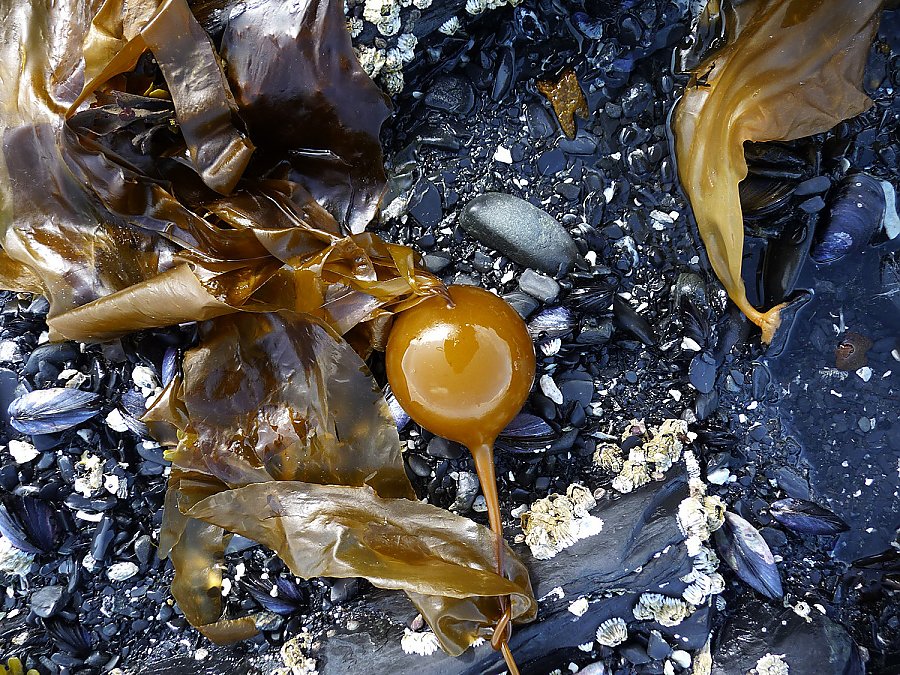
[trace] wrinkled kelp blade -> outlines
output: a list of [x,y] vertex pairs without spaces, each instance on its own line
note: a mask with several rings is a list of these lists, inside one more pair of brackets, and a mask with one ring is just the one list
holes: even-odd
[[264,480],[299,480],[323,484],[370,485],[384,497],[413,497],[403,467],[397,431],[381,394],[359,356],[327,326],[308,316],[287,314],[235,314],[202,324],[199,346],[185,355],[183,400],[190,422],[185,439],[171,457],[177,466],[186,458],[199,458],[218,479],[231,486]]
[[[234,187],[249,162],[254,147],[249,140],[233,123],[234,103],[213,45],[192,14],[185,0],[164,0],[134,37],[125,42],[98,74],[89,82],[70,110],[74,109],[91,94],[113,77],[132,70],[143,53],[148,50],[152,52],[166,80],[175,107],[179,125],[188,147],[193,164],[208,187],[227,195]],[[129,21],[141,21],[145,13],[132,15],[123,14],[123,33],[128,27]]]
[[[496,597],[511,595],[514,620],[533,619],[536,610],[526,570],[507,547],[505,578],[494,573],[494,537],[488,529],[434,506],[404,499],[381,499],[369,488],[313,485],[292,480],[258,484],[219,493],[199,502],[188,513],[274,548],[296,576],[364,577],[378,587],[405,590],[431,598],[420,598],[420,605],[446,650],[451,653],[460,653],[477,638],[489,634],[489,628],[501,615]],[[466,612],[455,606],[456,614],[467,617],[467,631],[460,632],[446,614],[446,607],[456,605],[452,599],[463,600]],[[484,616],[484,624],[477,626],[473,618]],[[246,513],[259,515],[249,520]],[[437,595],[451,600],[438,600]]]
[[747,141],[791,140],[828,130],[842,120],[860,113],[872,104],[860,89],[863,71],[876,25],[881,0],[751,0],[724,4],[728,43],[697,66],[673,117],[680,180],[688,196],[713,269],[737,306],[755,323],[763,328],[763,341],[770,342],[780,322],[777,307],[764,314],[756,310],[747,299],[740,271],[743,257],[743,224],[738,185],[748,174],[742,146]]
[[332,0],[306,0],[302,2],[265,0],[233,6],[222,40],[222,55],[241,115],[261,156],[257,160],[270,167],[281,162],[288,153],[290,164],[289,178],[303,185],[349,232],[360,233],[373,217],[384,189],[385,179],[379,135],[382,124],[390,113],[386,97],[363,71],[355,55],[345,24],[343,3]]

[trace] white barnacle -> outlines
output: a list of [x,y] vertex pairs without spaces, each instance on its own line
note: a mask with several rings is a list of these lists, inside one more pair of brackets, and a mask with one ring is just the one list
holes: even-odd
[[633,611],[635,618],[639,620],[650,620],[655,621],[664,626],[670,627],[677,626],[692,613],[693,607],[680,598],[675,598],[656,593],[642,593]]
[[413,0],[413,3],[416,8],[422,10],[429,8],[432,4],[432,0]]
[[306,631],[302,631],[297,635],[284,643],[281,648],[280,653],[283,663],[288,673],[292,675],[317,675],[316,660],[306,653],[313,645],[312,635]]
[[780,655],[775,655],[768,653],[759,659],[753,671],[754,675],[789,675],[789,666],[784,660],[784,654]]
[[415,35],[411,33],[402,33],[397,40],[397,48],[404,64],[408,63],[414,59],[414,51],[417,45],[418,41]]
[[562,343],[560,338],[555,338],[541,344],[540,347],[541,352],[546,356],[552,356],[558,353],[561,347]]
[[387,37],[395,35],[400,31],[401,25],[401,21],[399,13],[399,7],[397,7],[396,11],[384,17],[375,25],[380,34]]
[[607,620],[600,624],[596,632],[596,640],[601,646],[614,647],[623,643],[628,639],[627,623],[622,618],[616,617]]
[[356,54],[361,66],[368,76],[373,78],[379,74],[383,68],[385,63],[385,52],[373,46],[362,45],[356,49]]
[[618,476],[613,480],[612,487],[619,492],[624,493],[628,493],[650,482],[651,478],[645,463],[629,459],[624,462],[622,469]]
[[726,506],[720,497],[716,495],[706,496],[703,501],[703,507],[706,513],[707,519],[707,527],[709,532],[713,532],[717,530],[724,524],[725,518]]
[[439,32],[445,35],[451,36],[458,32],[461,28],[461,23],[458,17],[454,16],[442,23],[438,30]]
[[357,17],[352,17],[348,19],[347,24],[348,31],[350,34],[351,38],[357,38],[362,32],[364,28],[364,22]]
[[487,8],[487,4],[486,0],[467,0],[465,7],[466,12],[473,15],[477,15],[482,13]]
[[421,656],[429,656],[435,653],[439,648],[439,643],[436,635],[432,632],[415,632],[405,627],[403,636],[401,639],[401,647],[406,654],[417,654]]
[[679,503],[677,515],[677,523],[682,533],[687,537],[695,537],[703,541],[707,541],[710,535],[707,520],[707,514],[702,502],[697,497],[687,497]]
[[618,445],[611,443],[602,443],[597,446],[593,459],[593,462],[605,470],[611,473],[619,473],[622,469],[624,463],[624,459],[621,450]]
[[385,91],[390,95],[398,94],[403,89],[404,83],[404,78],[402,72],[398,71],[383,71],[381,75],[381,81],[384,86]]

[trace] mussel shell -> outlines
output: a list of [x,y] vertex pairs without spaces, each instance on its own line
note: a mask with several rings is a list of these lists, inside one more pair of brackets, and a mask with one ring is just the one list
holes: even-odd
[[55,433],[77,425],[95,416],[100,410],[100,398],[98,394],[70,388],[50,388],[29,392],[11,402],[8,409],[11,425],[19,432],[31,435]]
[[389,384],[386,384],[383,390],[383,394],[389,410],[399,431],[405,428],[411,420],[410,416],[406,412],[397,400],[392,391]]
[[574,12],[571,18],[573,23],[579,32],[589,39],[596,40],[602,39],[603,35],[603,23],[601,19],[593,17],[583,12]]
[[880,181],[865,173],[858,173],[847,176],[841,183],[832,202],[829,216],[821,221],[816,233],[810,252],[812,259],[818,263],[825,264],[836,262],[849,254],[860,250],[868,244],[874,235],[883,225],[886,207],[886,202],[884,189]]
[[589,285],[573,289],[567,298],[568,302],[576,311],[604,316],[610,315],[612,311],[613,300],[617,289],[614,285],[602,281],[598,281]]
[[60,650],[70,655],[83,658],[89,655],[92,650],[92,643],[90,633],[77,621],[72,621],[59,617],[53,616],[44,620],[44,626],[53,641]]
[[772,503],[770,510],[771,515],[779,522],[794,531],[807,534],[824,535],[836,534],[849,530],[848,524],[831,511],[812,502],[793,498],[785,498]]
[[53,551],[59,532],[59,524],[55,511],[43,501],[32,497],[12,496],[0,505],[0,532],[17,548],[28,553],[37,554]]
[[760,593],[772,599],[781,598],[783,594],[780,576],[772,554],[764,538],[750,523],[733,513],[726,512],[724,525],[715,532],[715,539],[720,555],[736,573],[738,577]]
[[555,435],[553,428],[544,420],[536,416],[525,413],[519,413],[500,434],[498,437],[513,440],[543,440],[552,439]]
[[527,329],[533,340],[545,341],[566,336],[573,330],[575,323],[572,312],[563,306],[555,306],[543,309],[532,317],[527,325]]
[[753,220],[765,218],[782,209],[790,200],[796,184],[794,180],[748,175],[748,177],[739,184],[739,192],[742,210],[745,220]]
[[274,597],[270,594],[270,586],[259,580],[249,579],[244,582],[245,588],[254,599],[267,610],[282,616],[288,616],[302,609],[308,604],[308,600],[303,589],[291,581],[281,578],[277,578],[274,583],[277,593]]

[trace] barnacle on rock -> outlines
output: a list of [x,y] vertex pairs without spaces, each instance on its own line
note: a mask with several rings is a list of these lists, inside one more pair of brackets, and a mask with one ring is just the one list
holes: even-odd
[[678,625],[693,612],[693,607],[682,599],[667,596],[657,593],[642,593],[633,611],[635,618],[639,620],[655,621],[661,625],[668,627],[673,627]]
[[406,654],[417,654],[423,656],[429,656],[437,652],[440,646],[436,635],[432,632],[416,632],[406,628],[401,639],[401,647]]
[[621,450],[617,445],[610,443],[602,443],[597,446],[593,459],[593,462],[605,470],[611,473],[617,473],[621,471],[624,463],[624,458]]
[[525,540],[536,559],[550,559],[560,551],[579,540],[601,532],[603,520],[590,515],[589,510],[597,504],[589,489],[577,484],[571,484],[564,495],[554,494],[534,502],[530,510],[521,515],[522,528],[525,534]]
[[313,658],[309,657],[307,653],[313,644],[312,636],[304,630],[281,646],[280,654],[285,667],[279,670],[280,675],[317,675],[317,661]]
[[753,675],[789,675],[789,665],[783,660],[785,655],[775,655],[768,653],[759,659],[754,669],[750,671]]
[[628,637],[627,624],[622,618],[616,617],[607,620],[600,624],[596,632],[596,640],[600,645],[608,647],[614,647],[625,642]]
[[651,478],[646,462],[639,460],[632,459],[634,452],[632,450],[632,455],[624,462],[620,474],[612,481],[612,487],[616,490],[622,493],[628,493],[650,482]]
[[691,442],[697,435],[689,432],[687,422],[680,419],[665,419],[661,425],[652,431],[652,438],[644,443],[644,449],[648,460],[656,465],[656,472],[665,472],[676,462],[680,459],[685,441]]

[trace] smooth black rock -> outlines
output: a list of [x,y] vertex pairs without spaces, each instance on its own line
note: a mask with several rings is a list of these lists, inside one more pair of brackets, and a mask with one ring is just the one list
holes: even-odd
[[659,660],[666,658],[673,652],[672,648],[662,637],[658,632],[652,631],[649,638],[646,652],[652,659]]
[[810,612],[809,623],[790,609],[780,609],[769,604],[754,601],[743,606],[730,619],[723,630],[713,657],[712,675],[727,675],[749,672],[766,653],[781,655],[790,668],[790,675],[821,675],[828,673],[847,675],[862,675],[864,671],[858,648],[843,627],[817,611]]
[[478,240],[523,265],[534,268],[553,276],[569,271],[574,266],[579,255],[573,239],[561,224],[548,214],[529,203],[511,195],[488,192],[474,199],[467,204],[460,217],[460,224],[467,232]]
[[14,371],[7,369],[0,369],[0,419],[5,424],[9,424],[9,414],[8,410],[10,403],[14,400],[16,387],[18,386],[18,377]]
[[705,352],[701,352],[692,359],[689,369],[689,381],[701,394],[709,394],[713,389],[715,384],[716,374],[716,364],[714,358],[709,354]]
[[804,196],[824,193],[831,187],[831,181],[829,177],[824,175],[811,178],[798,184],[793,193],[797,196]]
[[33,612],[38,616],[42,618],[47,618],[58,612],[60,608],[64,605],[68,598],[64,586],[52,585],[39,589],[33,593],[30,599],[30,606]]
[[435,185],[431,181],[423,180],[416,187],[409,208],[409,213],[422,227],[431,228],[439,225],[442,215],[442,208],[440,195]]
[[452,442],[439,436],[435,436],[429,441],[426,451],[431,456],[446,459],[458,459],[465,454],[465,450],[460,444]]
[[510,304],[523,319],[527,319],[541,304],[532,296],[525,293],[517,292],[512,292],[501,297]]

